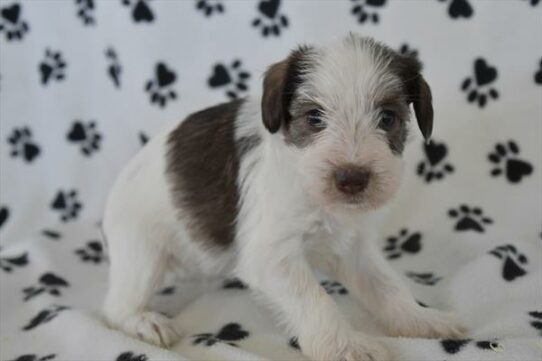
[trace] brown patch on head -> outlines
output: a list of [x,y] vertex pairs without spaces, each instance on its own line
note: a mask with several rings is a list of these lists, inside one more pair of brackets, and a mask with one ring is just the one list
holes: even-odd
[[263,85],[263,91],[261,107],[262,111],[262,119],[265,126],[271,133],[277,132],[281,126],[286,124],[291,120],[290,107],[295,92],[302,80],[301,77],[307,66],[307,56],[310,52],[312,48],[304,46],[292,51],[288,58],[271,66],[265,74]]
[[234,240],[239,198],[237,183],[240,159],[261,141],[256,134],[235,141],[235,120],[242,103],[241,99],[231,102],[218,105],[190,115],[168,136],[167,175],[170,182],[174,204],[181,210],[180,214],[186,217],[192,232],[196,232],[196,238],[205,240],[214,245],[227,246]]

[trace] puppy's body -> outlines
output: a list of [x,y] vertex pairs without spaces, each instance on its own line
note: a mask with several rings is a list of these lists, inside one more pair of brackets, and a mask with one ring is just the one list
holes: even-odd
[[232,274],[244,280],[276,309],[291,333],[298,337],[302,350],[314,359],[385,360],[390,357],[383,347],[371,337],[353,330],[315,279],[310,266],[318,267],[333,274],[348,287],[361,304],[367,307],[392,335],[431,337],[452,337],[461,335],[461,327],[445,313],[420,307],[400,280],[390,269],[374,245],[384,204],[394,195],[400,183],[402,163],[400,157],[407,134],[408,104],[413,103],[422,133],[427,137],[431,133],[432,113],[430,92],[419,72],[419,64],[411,59],[400,57],[387,48],[370,40],[351,36],[341,43],[320,49],[300,48],[286,60],[272,66],[266,74],[263,96],[219,105],[194,114],[180,124],[157,135],[130,163],[118,178],[108,202],[104,222],[111,260],[111,282],[104,309],[105,315],[110,324],[130,334],[159,345],[170,345],[181,335],[180,328],[171,320],[145,309],[146,303],[168,267],[192,276],[221,276]]

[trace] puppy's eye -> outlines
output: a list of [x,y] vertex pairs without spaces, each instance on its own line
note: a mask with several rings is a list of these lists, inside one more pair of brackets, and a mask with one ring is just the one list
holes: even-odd
[[306,120],[309,125],[316,128],[324,128],[326,125],[324,120],[323,119],[323,115],[321,110],[319,109],[312,109],[306,113]]
[[387,131],[388,130],[392,129],[395,125],[397,121],[397,119],[396,115],[393,111],[387,110],[383,110],[380,114],[379,124],[378,126],[382,129]]

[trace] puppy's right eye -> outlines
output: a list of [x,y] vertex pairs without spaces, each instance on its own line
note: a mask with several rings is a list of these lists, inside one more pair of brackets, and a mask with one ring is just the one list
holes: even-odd
[[306,113],[306,120],[308,124],[312,127],[317,128],[325,128],[326,125],[324,120],[323,119],[323,115],[321,110],[319,109],[312,109]]

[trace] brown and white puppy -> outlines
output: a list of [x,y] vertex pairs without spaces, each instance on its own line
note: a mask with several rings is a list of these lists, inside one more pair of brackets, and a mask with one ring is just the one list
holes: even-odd
[[420,307],[397,275],[391,270],[374,244],[384,204],[394,196],[400,183],[402,170],[401,156],[409,127],[409,104],[413,105],[419,128],[426,139],[431,136],[433,116],[430,88],[420,73],[420,63],[370,39],[351,35],[342,41],[323,47],[302,47],[292,52],[288,58],[271,66],[265,75],[262,96],[218,105],[193,114],[179,124],[155,137],[123,170],[111,192],[103,222],[111,259],[110,286],[104,308],[106,319],[113,326],[129,334],[155,344],[167,346],[177,341],[182,333],[175,321],[146,309],[146,304],[167,268],[202,277],[232,274],[244,280],[275,309],[292,335],[296,335],[304,353],[315,360],[389,360],[390,356],[377,339],[353,329],[314,277],[311,266],[322,268],[337,277],[393,336],[458,338],[465,330],[448,313]]

